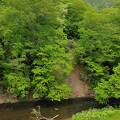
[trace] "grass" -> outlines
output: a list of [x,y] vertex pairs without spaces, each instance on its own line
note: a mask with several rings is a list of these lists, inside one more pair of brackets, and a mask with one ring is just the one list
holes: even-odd
[[93,109],[86,111],[80,112],[82,113],[78,113],[74,115],[73,114],[72,120],[120,120],[120,109],[108,108],[105,108],[101,109]]
[[110,116],[105,120],[120,120],[120,111],[118,112],[117,112],[111,116]]

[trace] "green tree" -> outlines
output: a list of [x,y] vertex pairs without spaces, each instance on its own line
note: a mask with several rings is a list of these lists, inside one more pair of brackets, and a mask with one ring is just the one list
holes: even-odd
[[96,88],[97,100],[101,101],[102,102],[111,97],[116,98],[120,98],[120,91],[119,93],[120,89],[120,64],[118,64],[118,66],[113,69],[114,73],[115,74],[113,74],[108,78],[110,79],[105,80],[101,80],[101,81]]
[[[60,1],[54,0],[47,0],[49,1],[41,0],[6,0],[5,5],[1,5],[0,10],[0,74],[6,86],[8,92],[12,93],[20,98],[24,98],[29,96],[31,94],[36,98],[44,97],[45,98],[49,98],[53,100],[58,100],[62,99],[70,94],[66,95],[65,91],[70,91],[68,87],[65,82],[65,78],[70,71],[72,67],[71,61],[71,57],[69,56],[69,52],[67,49],[67,40],[65,35],[63,32],[63,11],[64,5]],[[56,92],[56,99],[52,94],[52,89],[49,96],[49,89],[56,88],[59,93],[59,89],[61,93],[60,97]],[[45,56],[40,54],[42,53],[47,55]],[[60,77],[56,77],[56,72],[57,74]],[[62,68],[64,65],[64,71]],[[55,52],[52,51],[55,50]]]
[[[84,4],[81,4],[77,11],[77,7],[72,7],[75,5],[73,4],[70,5],[72,9],[69,8],[68,11],[71,10],[71,14],[66,14],[70,16],[66,18],[67,23],[71,23],[66,27],[67,29],[67,33],[65,30],[65,33],[69,36],[75,36],[68,39],[73,39],[75,42],[75,52],[76,60],[78,64],[84,64],[85,68],[87,72],[87,75],[86,75],[88,79],[91,83],[93,88],[95,88],[99,86],[100,81],[101,81],[105,82],[100,86],[103,86],[107,84],[104,80],[109,80],[110,76],[114,74],[113,68],[118,65],[120,58],[120,34],[120,30],[119,23],[120,25],[119,18],[120,18],[119,13],[119,4],[116,4],[115,7],[105,8],[99,11],[96,10],[87,5],[85,2],[81,2]],[[77,27],[77,29],[71,29],[71,26],[74,26],[75,23]],[[119,98],[119,95],[114,96],[114,95],[111,97]],[[107,94],[106,98],[110,98],[110,94]],[[81,10],[80,7],[82,7],[85,6],[84,8],[87,8]],[[112,89],[115,93],[116,92],[113,87]],[[98,93],[96,98],[100,97]],[[78,19],[76,18],[81,18],[82,15],[82,19]],[[78,4],[79,3],[74,4],[77,6]],[[76,37],[75,33],[76,34],[78,35]],[[103,91],[104,92],[105,88]],[[103,98],[104,100],[104,95]]]
[[[65,84],[64,80],[68,74],[69,74],[71,70],[71,65],[70,67],[69,62],[65,62],[70,60],[68,59],[71,59],[71,56],[68,54],[66,54],[64,48],[59,48],[61,47],[55,44],[56,45],[47,45],[43,48],[40,48],[38,53],[37,55],[37,59],[34,60],[33,65],[34,66],[32,70],[33,74],[34,74],[33,77],[32,85],[34,90],[33,92],[33,96],[36,98],[37,97],[42,97],[40,96],[54,100],[59,100],[63,98],[67,98],[70,94],[70,90],[68,86],[66,85]],[[67,93],[69,94],[64,94]],[[64,68],[66,69],[63,69]]]

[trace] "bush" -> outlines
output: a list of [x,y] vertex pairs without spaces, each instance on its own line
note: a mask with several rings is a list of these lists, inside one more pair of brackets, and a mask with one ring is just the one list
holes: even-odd
[[[111,118],[113,117],[114,119],[114,116],[118,115],[119,117],[120,113],[120,110],[118,109],[108,108],[104,108],[102,109],[95,109],[87,111],[84,111],[80,113],[75,114],[72,118],[72,120],[109,120],[110,117],[111,119],[112,120],[116,120]],[[117,120],[120,118],[116,119]]]

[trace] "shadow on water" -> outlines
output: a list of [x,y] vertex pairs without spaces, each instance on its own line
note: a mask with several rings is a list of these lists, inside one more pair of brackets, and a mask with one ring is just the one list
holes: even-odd
[[96,102],[94,98],[74,98],[76,99],[72,99],[64,100],[60,102],[53,102],[46,100],[38,100],[34,101],[22,102],[10,104],[11,103],[5,104],[1,104],[0,107],[0,120],[30,120],[30,116],[31,110],[37,106],[41,106],[41,111],[44,116],[48,117],[52,117],[58,114],[61,115],[55,120],[71,120],[71,116],[75,113],[92,108],[101,108],[107,106],[108,104],[112,106],[116,105],[120,105],[120,100],[111,99],[107,104],[100,104],[97,102]]

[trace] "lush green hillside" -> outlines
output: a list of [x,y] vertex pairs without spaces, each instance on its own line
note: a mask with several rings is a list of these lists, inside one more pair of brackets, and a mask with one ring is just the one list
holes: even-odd
[[28,98],[32,95],[32,98],[41,98],[53,100],[60,100],[69,98],[71,92],[70,87],[66,84],[66,79],[72,70],[74,65],[78,64],[83,64],[85,67],[85,76],[84,80],[89,81],[92,87],[96,94],[96,99],[101,102],[107,101],[110,97],[116,98],[120,98],[120,30],[120,3],[113,4],[110,8],[103,8],[111,5],[111,2],[107,0],[105,1],[98,0],[94,1],[88,1],[94,6],[98,7],[102,7],[103,9],[98,11],[93,7],[88,4],[84,1],[80,0],[25,0],[2,0],[0,3],[0,81],[1,87],[5,93],[9,93],[14,95],[20,98]]
[[97,100],[102,101],[106,100],[110,97],[120,98],[120,91],[119,93],[120,87],[120,36],[120,23],[119,19],[120,19],[119,13],[120,9],[119,4],[117,4],[114,6],[110,8],[106,8],[101,10],[102,11],[97,11],[84,3],[84,2],[77,0],[76,1],[69,5],[68,8],[68,12],[66,18],[66,26],[64,31],[65,31],[67,35],[69,40],[73,41],[73,48],[74,46],[76,60],[78,64],[83,64],[85,65],[86,73],[87,73],[85,79],[91,82],[91,84],[95,91]]
[[64,6],[59,1],[49,0],[45,1],[45,0],[3,0],[0,7],[0,80],[2,84],[3,89],[7,92],[12,94],[20,98],[28,98],[30,95],[34,98],[42,98],[54,100],[60,100],[64,98],[68,98],[70,94],[70,89],[66,83],[65,84],[65,79],[67,75],[68,75],[72,68],[72,59],[71,55],[67,49],[67,44],[68,40],[63,32],[63,16],[62,14]]

